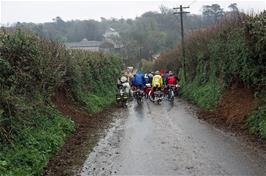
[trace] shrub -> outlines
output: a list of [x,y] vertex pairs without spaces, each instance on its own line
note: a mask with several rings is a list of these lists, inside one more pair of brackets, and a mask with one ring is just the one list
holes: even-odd
[[261,106],[258,110],[254,111],[250,117],[248,119],[247,124],[249,127],[251,132],[259,135],[264,138],[266,138],[266,106]]

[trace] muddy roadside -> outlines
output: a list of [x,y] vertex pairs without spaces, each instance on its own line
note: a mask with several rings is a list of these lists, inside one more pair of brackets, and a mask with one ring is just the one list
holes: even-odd
[[226,131],[231,132],[231,135],[241,137],[245,142],[251,144],[249,145],[266,151],[266,139],[263,139],[256,135],[251,133],[248,128],[246,121],[251,112],[257,107],[260,102],[254,96],[254,92],[250,89],[247,88],[240,84],[234,85],[230,88],[225,91],[217,107],[212,111],[208,111],[200,109],[197,110],[197,117],[213,125],[217,128]]
[[55,175],[60,176],[74,175],[76,170],[80,169],[86,158],[88,151],[92,150],[97,143],[100,136],[104,130],[110,128],[111,124],[114,119],[111,113],[118,109],[114,107],[106,108],[103,112],[95,114],[89,114],[85,109],[74,103],[69,93],[66,88],[62,88],[56,92],[55,96],[52,97],[52,99],[55,104],[60,112],[69,117],[75,122],[76,126],[76,130],[65,142],[60,151],[56,154],[52,160],[50,160],[46,169],[44,175],[49,176]]

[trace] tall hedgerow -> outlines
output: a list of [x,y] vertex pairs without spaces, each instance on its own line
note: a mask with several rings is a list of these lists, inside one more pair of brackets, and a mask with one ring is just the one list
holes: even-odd
[[66,76],[68,85],[72,91],[74,98],[79,102],[85,105],[90,112],[97,112],[101,110],[108,105],[110,105],[114,100],[114,96],[116,89],[116,80],[121,72],[121,67],[122,63],[120,58],[114,55],[110,55],[94,52],[89,52],[81,50],[71,50],[71,58],[69,62],[69,68]]
[[67,53],[63,46],[59,44],[19,30],[15,31],[0,29],[0,47],[1,51],[0,60],[0,141],[0,175],[39,175],[41,174],[49,159],[59,148],[62,145],[66,135],[70,134],[74,129],[74,123],[69,119],[62,116],[54,107],[50,100],[50,97],[54,90],[63,80],[63,76],[65,73],[65,60]]
[[18,128],[12,128],[25,123],[26,125],[32,118],[31,114],[32,110],[39,106],[45,106],[49,105],[49,98],[54,89],[59,85],[62,80],[62,76],[65,74],[65,58],[67,54],[61,45],[53,42],[49,40],[43,39],[29,33],[26,33],[19,30],[15,31],[9,31],[1,30],[0,35],[0,42],[1,52],[0,59],[1,75],[0,80],[1,84],[0,105],[2,119],[0,123],[2,133],[0,134],[2,141],[7,141],[13,134],[18,133]]
[[36,36],[30,33],[19,30],[14,31],[4,28],[0,30],[0,175],[41,175],[45,166],[49,160],[62,145],[67,135],[74,131],[74,122],[57,111],[50,98],[58,87],[63,86],[68,86],[77,102],[84,103],[89,110],[95,112],[100,110],[111,103],[114,97],[115,85],[115,80],[120,72],[121,61],[118,57],[85,51],[80,50],[69,52],[62,44]]

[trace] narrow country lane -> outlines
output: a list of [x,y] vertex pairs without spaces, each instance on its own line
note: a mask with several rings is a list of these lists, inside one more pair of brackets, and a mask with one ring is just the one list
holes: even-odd
[[127,109],[122,109],[117,113],[125,118],[117,120],[114,125],[100,141],[94,149],[89,155],[81,171],[76,175],[179,175],[266,175],[266,160],[265,153],[248,146],[241,138],[233,136],[232,134],[219,130],[208,124],[196,118],[193,112],[193,108],[182,100],[177,99],[173,105],[165,101],[160,105],[154,104],[145,100],[141,106],[138,105],[133,101]]

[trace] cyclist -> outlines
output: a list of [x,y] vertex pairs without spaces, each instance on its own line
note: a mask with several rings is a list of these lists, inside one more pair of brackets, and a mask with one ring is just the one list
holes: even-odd
[[117,87],[120,88],[122,86],[124,89],[126,94],[131,95],[131,91],[130,93],[131,88],[127,78],[126,76],[121,76],[117,81]]
[[139,87],[141,89],[143,89],[146,84],[145,77],[144,79],[144,74],[141,72],[137,72],[134,76],[132,80],[132,86]]
[[163,83],[162,76],[161,76],[159,71],[156,71],[154,77],[153,75],[152,85],[153,91],[158,90],[159,89],[160,91],[163,85]]
[[169,71],[169,74],[167,78],[166,83],[167,88],[166,89],[168,93],[169,87],[170,86],[174,86],[174,94],[177,95],[178,93],[178,81],[179,81],[178,77],[175,76],[172,71]]
[[178,80],[176,76],[175,77],[172,71],[169,71],[168,75],[166,79],[166,85],[176,85]]

